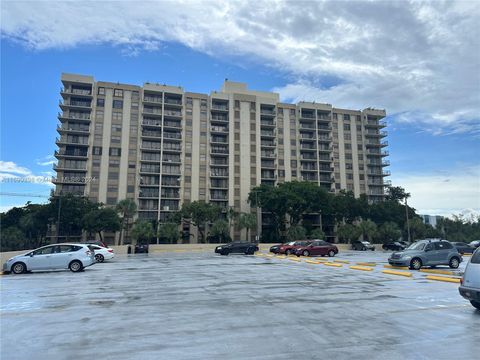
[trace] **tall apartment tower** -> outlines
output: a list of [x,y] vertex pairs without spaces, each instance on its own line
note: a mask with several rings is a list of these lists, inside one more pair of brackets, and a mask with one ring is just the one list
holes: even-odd
[[[367,194],[371,202],[382,201],[389,172],[382,169],[390,164],[383,158],[387,156],[384,126],[385,111],[369,108],[361,111],[334,108],[328,104],[301,102],[297,104],[280,103],[277,93],[248,90],[245,83],[226,81],[221,90],[206,94],[186,92],[180,87],[146,83],[143,87],[109,82],[96,82],[93,77],[62,73],[61,107],[59,131],[56,172],[56,194],[69,193],[86,196],[92,200],[112,205],[125,198],[132,199],[138,204],[138,218],[164,222],[185,203],[198,200],[214,203],[226,210],[232,208],[237,212],[255,212],[246,201],[252,188],[261,184],[275,184],[294,180],[315,182],[329,191],[351,190],[356,195]],[[259,226],[252,236],[260,235],[262,228],[269,225],[268,216],[258,211]],[[246,234],[235,229],[231,234],[234,239],[245,238]],[[197,242],[194,229],[183,229],[191,232],[190,242]],[[310,219],[311,223],[318,225],[316,219]],[[106,235],[107,242],[114,239]]]

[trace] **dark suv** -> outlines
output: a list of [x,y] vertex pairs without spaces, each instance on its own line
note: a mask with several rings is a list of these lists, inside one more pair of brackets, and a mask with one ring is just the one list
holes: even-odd
[[257,251],[259,250],[257,244],[246,242],[233,242],[228,244],[217,246],[215,249],[215,253],[218,253],[222,255],[228,255],[234,253],[242,253],[246,255],[252,255]]
[[388,260],[389,264],[395,266],[407,266],[411,269],[418,270],[424,266],[446,265],[456,269],[462,261],[462,257],[457,250],[449,241],[437,239],[427,239],[415,242],[403,251],[393,253]]
[[351,246],[352,250],[357,250],[364,251],[368,250],[375,251],[375,246],[370,243],[371,242],[365,241],[354,240],[353,242],[352,240]]

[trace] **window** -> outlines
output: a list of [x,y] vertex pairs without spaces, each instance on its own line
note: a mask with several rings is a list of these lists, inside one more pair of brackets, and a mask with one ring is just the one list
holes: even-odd
[[345,131],[350,131],[351,130],[350,125],[351,124],[344,124],[343,128],[344,128]]
[[121,149],[119,148],[110,148],[109,151],[109,155],[112,156],[121,156]]
[[99,132],[102,132],[103,130],[103,123],[96,123],[95,126],[95,130]]
[[120,109],[124,108],[123,107],[123,100],[113,100],[113,108]]
[[118,124],[112,124],[112,128],[111,126],[112,132],[121,132],[122,126]]
[[104,107],[105,101],[105,99],[98,98],[97,101],[97,107]]
[[112,120],[115,121],[120,121],[121,123],[123,116],[121,112],[113,112],[112,115]]
[[121,141],[121,137],[119,136],[111,136],[111,143],[120,143]]
[[443,250],[452,249],[452,245],[448,242],[444,241],[439,241],[434,243],[435,250]]
[[92,151],[93,155],[102,155],[102,147],[94,146]]
[[54,246],[48,246],[43,248],[42,248],[33,252],[33,253],[35,256],[40,255],[44,255],[53,253]]
[[98,95],[105,95],[105,88],[103,87],[99,87],[98,90]]
[[350,115],[348,114],[344,114],[343,117],[344,121],[350,121]]
[[114,96],[119,97],[123,97],[123,90],[121,89],[114,89]]

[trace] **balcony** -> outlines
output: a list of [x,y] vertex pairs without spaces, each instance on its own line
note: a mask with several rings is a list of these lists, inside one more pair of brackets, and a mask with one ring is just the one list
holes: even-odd
[[276,168],[276,166],[275,161],[271,160],[273,161],[261,161],[261,168],[272,168],[272,169]]
[[228,147],[212,146],[211,149],[211,154],[217,154],[224,155],[228,155],[229,151]]
[[162,116],[162,111],[161,107],[145,106],[143,108],[143,114],[148,114],[146,115],[160,117]]
[[373,131],[369,130],[365,132],[365,137],[378,137],[380,138],[388,136],[386,131]]
[[228,112],[228,102],[224,102],[212,101],[211,108],[212,111]]
[[211,136],[210,141],[211,143],[215,143],[228,144],[228,140],[227,136]]
[[385,157],[389,155],[389,153],[388,151],[384,151],[369,149],[368,148],[366,152],[367,156],[374,156]]
[[313,172],[317,172],[319,170],[315,167],[317,166],[310,166],[304,165],[300,167],[300,170],[303,171]]
[[369,141],[367,142],[366,143],[366,147],[384,147],[388,146],[388,142],[387,141],[379,142],[373,141]]
[[164,117],[182,117],[182,112],[180,111],[168,110],[164,110]]
[[228,169],[220,168],[218,169],[212,168],[210,172],[210,177],[215,178],[228,178]]
[[217,158],[213,157],[210,162],[210,166],[229,166],[228,159],[226,158],[220,157],[222,158]]
[[211,126],[210,131],[212,133],[228,133],[229,131],[228,127],[218,126]]
[[318,131],[321,132],[330,132],[332,129],[331,125],[325,125],[319,124],[317,127]]
[[314,110],[308,111],[302,109],[300,113],[300,118],[302,119],[311,120],[315,120],[316,118],[315,112]]
[[143,103],[147,103],[156,105],[160,105],[162,102],[162,96],[147,95],[145,94],[143,99]]
[[370,119],[366,122],[364,123],[364,127],[367,128],[383,128],[387,126],[386,121],[382,120],[379,121]]
[[57,159],[66,157],[73,158],[85,158],[88,156],[88,152],[86,151],[77,151],[55,150],[54,155]]
[[263,127],[274,127],[276,126],[276,122],[272,120],[261,120],[260,124],[262,128]]
[[61,88],[60,91],[62,97],[74,95],[91,98],[92,97],[92,93],[91,89],[87,88],[75,88],[71,87],[73,88]]
[[302,150],[311,151],[315,151],[316,149],[316,148],[315,144],[309,143],[301,143],[300,145],[300,149]]
[[383,197],[387,195],[383,192],[383,190],[380,191],[371,189],[371,190],[368,191],[368,195],[373,196],[379,196]]
[[164,120],[163,125],[166,130],[166,128],[181,129],[181,121],[178,121]]
[[262,140],[261,143],[261,147],[275,147],[276,145],[275,141],[266,141]]
[[260,112],[261,116],[271,117],[275,117],[276,115],[275,107],[265,107],[261,106],[260,108]]
[[69,145],[88,146],[88,137],[86,138],[77,138],[67,137],[61,136],[59,139],[57,136],[56,140],[56,144],[60,146],[61,145]]
[[176,199],[180,198],[180,193],[178,190],[176,191],[162,190],[161,195],[162,199]]
[[304,123],[300,122],[300,130],[315,130],[316,128],[314,124],[312,124]]
[[155,189],[148,188],[144,189],[140,189],[139,194],[139,198],[149,198],[158,199],[159,197],[159,193],[158,189]]
[[318,122],[330,122],[331,120],[330,113],[325,113],[317,111],[317,118]]
[[301,177],[302,181],[313,181],[318,182],[318,176],[316,174],[310,173],[302,173]]
[[260,133],[261,137],[270,138],[274,138],[275,136],[275,132],[273,131],[260,130],[262,131]]
[[161,138],[161,131],[149,131],[145,130],[141,132],[141,137],[146,138]]
[[382,172],[383,171],[377,171],[371,170],[366,173],[370,176],[379,176],[383,177],[385,176],[389,176],[391,175],[390,171],[386,170]]
[[163,138],[168,139],[177,140],[181,140],[181,133],[179,132],[170,132],[164,131],[163,134]]
[[61,126],[57,126],[57,131],[61,134],[65,133],[68,134],[88,134],[89,132],[89,126],[85,126],[69,124],[64,124]]
[[142,121],[142,125],[146,127],[161,127],[161,121],[160,119],[156,120],[150,119],[143,119]]
[[300,139],[308,141],[314,141],[316,139],[314,135],[310,132],[308,133],[300,133]]
[[319,136],[318,139],[319,144],[321,141],[321,143],[330,142],[332,141],[332,137],[328,136]]
[[[328,167],[320,166],[319,171],[320,172],[326,172],[330,173],[334,171],[334,168],[332,167]],[[324,165],[326,164],[321,164]]]
[[182,150],[181,146],[177,144],[173,144],[167,143],[164,142],[163,149],[164,152],[181,152]]
[[70,99],[72,100],[59,101],[60,108],[65,111],[66,110],[70,108],[92,109],[91,108],[91,102],[89,101],[82,101],[76,100]]
[[180,98],[175,98],[166,96],[164,101],[165,105],[178,106],[182,106],[182,99]]
[[276,158],[276,156],[275,152],[273,152],[261,151],[261,157],[264,158]]
[[53,170],[57,171],[72,170],[78,171],[85,172],[87,171],[86,167],[86,163],[82,166],[83,165],[64,163],[66,162],[59,162],[58,164],[54,164],[53,166]]
[[89,123],[91,118],[90,113],[91,112],[81,112],[69,111],[69,113],[68,114],[62,113],[58,113],[57,118],[62,122],[66,121],[67,120],[73,120],[77,121],[88,122]]
[[211,179],[210,186],[210,188],[221,189],[228,189],[229,185],[228,184],[228,180],[215,179]]

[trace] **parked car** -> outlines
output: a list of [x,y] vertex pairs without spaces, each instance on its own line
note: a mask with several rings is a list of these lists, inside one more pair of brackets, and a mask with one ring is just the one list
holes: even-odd
[[294,254],[297,248],[302,246],[306,246],[310,244],[312,242],[310,241],[295,241],[284,244],[282,244],[279,248],[279,253],[282,254],[291,255],[289,254]]
[[401,251],[405,249],[406,247],[406,246],[399,242],[389,242],[382,245],[382,249],[388,251],[388,250],[393,251]]
[[351,242],[351,249],[353,250],[357,250],[364,251],[369,250],[373,251],[375,250],[375,246],[371,244],[371,243],[367,241],[362,241],[356,240]]
[[461,242],[452,242],[452,245],[457,249],[460,254],[472,254],[474,251],[476,249],[468,244]]
[[475,240],[473,241],[468,244],[474,248],[476,248],[480,247],[480,240]]
[[134,250],[134,252],[135,254],[140,253],[149,253],[149,245],[147,244],[136,244]]
[[234,242],[223,245],[217,246],[215,249],[215,253],[217,253],[221,255],[227,255],[236,253],[238,254],[242,253],[246,255],[252,255],[257,251],[259,250],[257,244],[248,242]]
[[418,270],[424,266],[448,265],[452,268],[458,268],[460,263],[462,262],[462,256],[457,250],[449,241],[436,239],[429,239],[415,242],[406,249],[404,251],[392,253],[388,260],[389,264],[395,266],[407,266],[411,269]]
[[461,285],[459,288],[459,292],[465,299],[469,300],[472,305],[476,308],[480,310],[480,248],[477,248],[466,267],[465,271],[461,280]]
[[15,274],[19,274],[31,271],[44,270],[48,270],[69,269],[73,272],[78,272],[95,263],[94,252],[89,245],[83,244],[69,244],[65,243],[45,246],[34,250],[22,255],[15,256],[11,258],[3,264],[3,271],[7,273],[12,272]]
[[297,247],[295,253],[298,256],[307,256],[318,255],[325,256],[327,255],[331,257],[335,256],[338,252],[338,248],[334,245],[325,241],[321,240],[313,240],[309,245]]
[[115,254],[113,249],[96,245],[90,245],[90,248],[94,250],[94,256],[96,261],[100,263],[110,259],[114,258]]
[[271,247],[270,247],[269,251],[275,254],[279,253],[279,250],[280,246],[284,245],[282,244],[277,244],[279,245],[275,245]]

